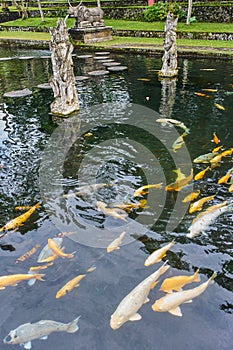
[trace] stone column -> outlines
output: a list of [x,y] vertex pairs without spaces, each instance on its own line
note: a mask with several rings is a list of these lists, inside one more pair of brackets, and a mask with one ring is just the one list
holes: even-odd
[[170,118],[172,114],[175,101],[176,97],[176,89],[177,79],[176,77],[170,78],[171,77],[167,78],[161,78],[161,102],[159,112],[163,118]]
[[59,19],[56,28],[50,28],[51,41],[50,42],[50,48],[52,52],[51,56],[53,75],[51,79],[51,84],[53,91],[55,100],[51,103],[51,113],[56,115],[67,116],[72,113],[79,110],[78,96],[75,84],[75,79],[73,69],[73,62],[72,57],[73,45],[69,41],[69,37],[67,32],[65,20]]
[[164,77],[173,77],[177,75],[178,75],[177,64],[177,55],[176,34],[176,30],[177,26],[178,18],[172,11],[169,11],[167,15],[165,26],[164,52],[164,54],[162,60],[163,63],[162,68],[159,72],[159,76]]

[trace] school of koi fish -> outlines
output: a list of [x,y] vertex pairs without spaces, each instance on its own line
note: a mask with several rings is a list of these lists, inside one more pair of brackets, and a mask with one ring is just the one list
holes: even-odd
[[[203,177],[211,174],[212,170],[226,161],[232,160],[233,148],[225,149],[215,132],[212,140],[214,147],[209,153],[201,155],[193,160],[193,164],[204,164],[205,168],[197,172],[192,168],[188,175],[183,174],[181,169],[173,170],[176,175],[175,181],[165,186],[161,183],[148,184],[136,189],[132,199],[139,198],[137,202],[125,202],[108,205],[101,201],[96,201],[96,210],[101,211],[104,215],[113,217],[114,219],[126,221],[128,214],[132,210],[146,207],[147,200],[143,198],[150,190],[164,190],[168,192],[178,192],[193,183],[195,189]],[[166,294],[152,304],[153,312],[168,312],[175,316],[183,316],[179,305],[189,303],[196,297],[203,293],[216,276],[216,272],[206,281],[191,289],[181,289],[188,284],[200,282],[199,268],[191,275],[182,275],[165,278],[158,289]],[[128,321],[135,321],[140,320],[141,316],[138,312],[142,305],[149,301],[149,293],[159,283],[158,279],[170,268],[167,259],[161,267],[147,277],[126,295],[109,318],[111,329],[116,330]],[[45,281],[45,270],[52,267],[56,259],[72,259],[76,252],[64,252],[66,247],[62,246],[64,238],[70,234],[65,232],[57,236],[49,239],[46,246],[41,249],[37,259],[38,265],[30,267],[29,272],[22,274],[13,274],[0,277],[0,291],[10,286],[14,286],[23,281],[28,281],[29,286],[33,286],[36,281]],[[225,201],[208,206],[203,210],[204,206],[215,199],[215,195],[207,196],[202,192],[202,188],[198,188],[183,198],[182,203],[190,203],[188,215],[201,211],[192,221],[186,236],[191,239],[207,231],[209,227],[222,214],[233,211],[233,201]],[[20,344],[26,349],[31,349],[31,341],[35,339],[47,339],[48,335],[54,332],[64,331],[70,333],[74,333],[79,329],[78,322],[79,316],[67,324],[50,320],[41,320],[35,323],[26,323],[9,332],[2,342],[6,344]],[[0,229],[2,233],[1,237],[7,235],[16,230],[26,222],[40,206],[41,202],[34,205],[17,207],[14,209],[26,211],[8,222]],[[88,273],[95,271],[95,267],[91,266],[85,273],[75,276],[64,284],[54,296],[57,300],[70,293],[82,283]],[[164,125],[170,124],[183,129],[183,134],[173,143],[172,150],[177,153],[184,143],[184,137],[188,136],[190,131],[183,123],[174,119],[160,118],[155,121]],[[144,266],[147,267],[162,261],[166,254],[175,244],[174,239],[153,252],[145,259]],[[233,166],[216,182],[220,186],[227,186],[229,192],[233,192]],[[80,187],[77,192],[66,194],[63,198],[68,198],[72,196],[79,196],[85,191],[95,191],[99,188],[114,184],[96,184]],[[107,254],[119,249],[127,233],[125,230],[109,244],[106,249]],[[37,243],[33,248],[16,259],[15,263],[21,263],[37,252],[42,247]],[[199,92],[199,96],[209,96]],[[197,199],[201,194],[203,198]]]

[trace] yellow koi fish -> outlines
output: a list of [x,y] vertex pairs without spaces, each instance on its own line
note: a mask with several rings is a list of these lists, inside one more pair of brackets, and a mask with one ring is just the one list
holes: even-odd
[[109,244],[107,248],[107,252],[109,253],[113,251],[114,250],[120,249],[119,246],[122,242],[123,239],[126,233],[125,231],[121,233],[119,237],[118,237]]
[[16,206],[15,209],[17,211],[21,211],[28,210],[32,208],[32,206]]
[[36,244],[32,249],[28,251],[18,258],[17,258],[15,263],[18,263],[26,260],[27,259],[32,255],[40,248],[40,244]]
[[179,305],[188,302],[192,301],[192,299],[198,296],[204,292],[210,284],[217,274],[215,272],[209,279],[209,280],[199,285],[198,287],[191,289],[183,291],[166,294],[165,296],[155,301],[155,302],[152,306],[153,311],[160,312],[168,312],[175,316],[180,316],[181,318],[182,314]]
[[211,98],[211,96],[204,93],[198,92],[194,92],[195,95],[208,98]]
[[228,190],[229,192],[233,192],[233,185],[232,183]]
[[159,183],[157,184],[151,184],[145,185],[139,188],[134,192],[133,196],[135,197],[146,194],[149,192],[147,190],[151,188],[160,189],[161,189],[163,183]]
[[73,288],[75,288],[79,287],[79,282],[87,275],[83,274],[81,275],[79,275],[67,282],[56,294],[56,299],[60,298],[61,297],[66,295],[66,293],[72,291]]
[[38,202],[38,203],[31,207],[28,211],[5,224],[0,230],[0,231],[4,231],[16,229],[21,226],[22,226],[25,221],[34,213],[36,209],[40,207],[40,202]]
[[221,153],[217,155],[209,161],[212,163],[219,163],[217,162],[221,161],[222,157],[229,156],[227,155],[232,155],[233,151],[233,148],[226,150]]
[[181,128],[182,129],[188,134],[190,130],[188,129],[184,123],[175,119],[169,118],[159,118],[155,121],[161,123],[163,125],[170,124],[171,126],[171,124]]
[[210,196],[204,197],[191,204],[189,209],[189,213],[194,213],[194,212],[202,210],[203,205],[208,201],[212,200],[215,196],[216,195],[214,195]]
[[45,281],[41,278],[45,275],[43,274],[12,274],[14,275],[0,276],[0,290],[6,289],[5,288],[5,287],[10,286],[17,286],[18,283],[25,280],[36,279],[41,281]]
[[53,239],[49,238],[48,241],[48,247],[52,250],[54,254],[60,257],[65,258],[73,258],[75,252],[68,254],[63,252],[63,250],[59,248],[59,247],[55,241]]
[[195,175],[194,180],[199,180],[203,178],[205,174],[210,168],[209,165],[207,168],[201,171]]
[[[37,262],[44,263],[53,263],[55,259],[56,260],[58,257],[58,255],[57,254],[53,254],[49,256],[45,258],[44,258]],[[60,249],[63,250],[63,249],[64,248]]]
[[50,263],[45,265],[35,266],[30,267],[29,271],[32,272],[43,270],[48,268],[48,267],[53,265],[53,262]]
[[222,110],[226,110],[224,109],[226,108],[221,105],[217,103],[213,104],[219,109]]
[[177,176],[176,181],[178,180],[182,180],[183,179],[186,177],[185,174],[182,173],[180,168],[176,169],[172,171],[175,172]]
[[193,177],[193,169],[191,169],[190,175],[180,180],[176,180],[174,183],[170,183],[172,184],[166,186],[165,189],[167,191],[179,191],[184,187],[191,181],[192,181]]
[[181,135],[175,140],[175,141],[172,146],[173,151],[175,152],[182,147],[185,142],[184,140],[184,136],[188,135],[185,133]]
[[211,92],[216,92],[219,90],[215,89],[203,88],[202,91]]
[[233,169],[230,169],[225,175],[218,180],[218,184],[226,184],[231,176],[233,172]]
[[219,146],[213,149],[212,152],[212,153],[216,153],[224,146],[222,145],[220,146]]
[[168,264],[166,267],[166,261],[159,269],[150,275],[136,286],[130,293],[125,296],[125,297],[120,303],[113,314],[111,316],[110,323],[111,329],[115,330],[119,328],[128,321],[137,321],[142,318],[138,311],[144,303],[149,302],[148,296],[150,292],[154,287],[157,283],[158,278],[163,274],[169,269]]
[[200,192],[200,190],[196,191],[198,192],[193,192],[185,197],[182,201],[183,203],[190,202],[194,200],[199,196]]
[[143,81],[147,82],[151,81],[151,79],[145,78],[137,78],[138,81]]
[[156,263],[161,261],[164,256],[165,256],[167,252],[175,243],[174,239],[173,241],[162,247],[156,250],[151,254],[149,256],[145,261],[144,265],[147,266],[149,266]]
[[127,215],[126,214],[122,209],[114,208],[107,208],[107,204],[103,203],[105,202],[98,201],[96,202],[98,210],[103,212],[106,215],[114,217],[112,218],[120,219],[124,221],[127,221],[126,218]]
[[130,212],[132,209],[145,208],[147,201],[144,199],[141,200],[137,203],[126,203],[118,204],[114,204],[113,207],[116,207],[123,210],[127,212]]
[[193,275],[189,276],[185,276],[181,275],[182,276],[176,276],[169,278],[165,279],[162,284],[159,290],[163,291],[167,293],[171,293],[173,290],[177,291],[181,291],[183,287],[184,286],[190,283],[195,282],[200,282],[200,279],[198,274],[199,272],[199,268]]

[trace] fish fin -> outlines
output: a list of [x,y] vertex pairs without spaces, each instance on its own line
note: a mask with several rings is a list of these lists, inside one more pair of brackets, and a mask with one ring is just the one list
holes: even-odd
[[28,281],[28,285],[31,286],[33,286],[36,281],[36,279],[32,279]]
[[195,276],[193,281],[196,282],[200,282],[199,271],[199,270],[198,268],[194,274],[194,276]]
[[152,283],[150,288],[151,290],[155,288],[154,287],[160,282],[158,281],[156,281]]
[[192,303],[192,300],[187,300],[189,301],[185,301],[184,303]]
[[136,321],[141,320],[142,316],[138,313],[136,313],[130,317],[129,320],[130,321]]
[[151,300],[147,297],[144,302],[144,304],[149,302]]
[[78,321],[81,316],[78,316],[78,317],[69,323],[68,326],[67,332],[69,333],[73,333],[79,330]]
[[27,342],[22,344],[25,349],[31,349],[32,345],[31,346],[31,341],[29,341]]
[[39,274],[35,276],[36,279],[40,281],[45,281],[42,277],[46,275],[44,274]]
[[46,336],[44,336],[38,339],[44,340],[47,340],[48,338],[47,334]]
[[182,315],[182,313],[180,307],[178,307],[168,310],[168,312],[175,316],[177,316],[181,317]]

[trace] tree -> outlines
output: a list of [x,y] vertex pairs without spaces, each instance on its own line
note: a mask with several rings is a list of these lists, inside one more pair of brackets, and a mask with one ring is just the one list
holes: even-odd
[[43,9],[42,11],[41,1],[40,0],[36,0],[38,1],[38,7],[40,14],[42,22],[44,22],[45,21],[44,16]]
[[192,0],[188,0],[188,10],[187,14],[186,23],[188,26],[190,24],[190,20],[192,11],[192,5],[193,1]]

